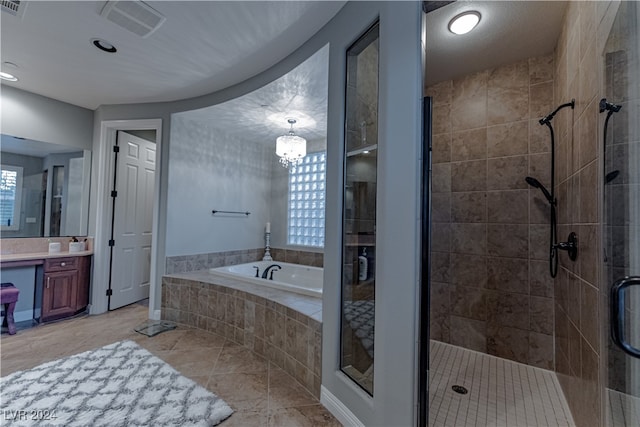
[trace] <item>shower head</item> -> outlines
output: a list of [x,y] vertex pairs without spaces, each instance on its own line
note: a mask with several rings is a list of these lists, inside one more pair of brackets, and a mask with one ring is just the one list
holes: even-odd
[[602,98],[599,103],[599,109],[600,113],[604,112],[605,111],[609,111],[614,113],[619,112],[622,107],[623,106],[615,104],[608,102],[607,102],[606,98]]
[[532,177],[526,177],[525,180],[529,185],[535,188],[539,188],[542,192],[550,204],[554,204],[553,198],[546,188],[536,179]]
[[556,108],[553,112],[539,120],[540,125],[546,125],[544,124],[550,125],[551,121],[555,115],[558,111],[564,108],[569,107],[572,109],[576,108],[575,107],[575,99],[572,99],[570,102],[563,104]]

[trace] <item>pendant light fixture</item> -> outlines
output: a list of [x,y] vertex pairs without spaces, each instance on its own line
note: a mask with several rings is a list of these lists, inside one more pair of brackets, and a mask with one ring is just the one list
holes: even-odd
[[297,122],[292,117],[286,120],[290,125],[290,129],[288,133],[277,138],[276,143],[276,154],[281,158],[279,160],[283,167],[288,167],[291,165],[293,169],[299,164],[306,155],[306,140],[303,138],[294,134],[293,125]]

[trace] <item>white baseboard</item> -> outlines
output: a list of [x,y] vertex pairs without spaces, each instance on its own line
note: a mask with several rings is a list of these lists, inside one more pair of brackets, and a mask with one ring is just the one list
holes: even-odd
[[320,401],[344,426],[352,427],[364,427],[364,425],[341,401],[323,386],[321,386],[321,397]]

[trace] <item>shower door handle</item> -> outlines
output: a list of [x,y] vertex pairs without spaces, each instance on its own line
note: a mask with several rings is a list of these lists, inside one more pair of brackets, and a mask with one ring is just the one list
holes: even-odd
[[626,277],[615,282],[611,289],[610,299],[611,313],[611,335],[614,342],[626,353],[636,358],[640,358],[640,349],[634,347],[627,341],[625,331],[626,309],[626,292],[629,287],[640,285],[640,276],[634,276],[630,277]]

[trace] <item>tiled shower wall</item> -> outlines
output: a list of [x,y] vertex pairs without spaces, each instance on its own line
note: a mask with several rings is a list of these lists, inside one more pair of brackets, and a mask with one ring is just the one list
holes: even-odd
[[599,114],[599,99],[606,95],[603,89],[605,63],[603,50],[619,2],[569,2],[564,19],[563,29],[556,48],[556,75],[555,104],[563,103],[575,98],[576,108],[557,115],[554,124],[558,136],[556,182],[559,211],[559,240],[564,241],[571,230],[578,234],[579,254],[576,262],[570,261],[564,252],[560,254],[560,267],[555,286],[555,347],[556,371],[577,425],[582,426],[602,425],[602,391],[605,386],[602,358],[606,356],[606,337],[601,333],[608,318],[601,301],[606,300],[609,284],[601,280],[602,242],[600,227],[602,223],[601,208],[603,174],[600,169],[604,115]]
[[543,368],[553,369],[553,282],[548,272],[548,206],[539,191],[528,186],[524,178],[531,175],[550,188],[550,143],[547,129],[539,125],[538,119],[550,112],[554,104],[554,57],[549,55],[537,57],[436,84],[427,88],[426,94],[433,97],[432,270],[431,338]]

